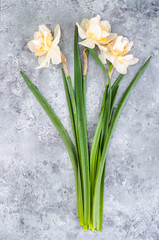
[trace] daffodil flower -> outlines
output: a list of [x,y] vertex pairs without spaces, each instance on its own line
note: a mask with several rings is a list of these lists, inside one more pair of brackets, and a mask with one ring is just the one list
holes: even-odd
[[133,55],[132,54],[126,55],[130,50],[133,45],[133,42],[129,42],[128,38],[121,36],[117,36],[114,40],[107,44],[107,50],[105,51],[102,50],[100,55],[99,56],[100,60],[105,64],[107,59],[112,63],[118,72],[122,74],[126,74],[127,73],[127,69],[129,65],[133,65],[137,63],[138,61],[138,59],[133,57]]
[[108,21],[100,21],[100,16],[98,15],[95,17],[90,19],[84,18],[81,23],[80,26],[77,22],[76,24],[78,28],[78,32],[81,39],[84,39],[80,44],[86,47],[90,48],[94,48],[96,44],[101,50],[106,50],[105,46],[104,45],[108,43],[114,39],[117,35],[116,33],[111,33],[111,27]]
[[61,27],[57,24],[54,30],[54,35],[52,35],[51,31],[44,25],[39,25],[39,31],[35,32],[34,35],[34,40],[31,40],[28,44],[28,46],[31,52],[34,52],[36,57],[38,57],[38,61],[40,65],[38,68],[47,67],[49,67],[50,63],[50,59],[51,60],[53,64],[59,64],[61,61],[61,53],[58,44],[60,40],[61,33],[60,28]]

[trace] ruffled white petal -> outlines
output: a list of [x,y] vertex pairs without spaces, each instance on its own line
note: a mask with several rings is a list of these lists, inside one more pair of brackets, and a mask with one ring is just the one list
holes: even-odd
[[114,65],[114,66],[118,72],[122,74],[126,74],[127,72],[127,66],[123,64],[120,64],[117,60],[116,58],[116,60],[113,65]]
[[44,55],[39,57],[38,60],[40,66],[37,68],[48,67],[49,67],[50,63],[50,60],[52,60],[52,63],[55,64],[59,64],[61,61],[61,55],[60,50],[58,46],[54,47],[50,50],[49,50],[47,54]]
[[28,48],[29,48],[31,52],[35,52],[39,49],[41,45],[41,41],[39,40],[32,40],[28,42]]
[[125,60],[129,60],[133,59],[133,55],[131,54],[127,54],[129,55],[121,56],[120,58]]
[[78,43],[86,47],[93,49],[95,47],[95,43],[93,42],[91,38],[88,38],[83,41]]
[[38,57],[38,61],[40,66],[36,69],[39,69],[44,67],[46,67],[44,68],[49,67],[50,63],[50,58],[48,53],[42,56]]
[[117,49],[122,52],[123,50],[124,45],[122,41],[123,37],[121,36],[117,36],[114,40],[112,44],[113,45],[113,49]]
[[49,33],[50,35],[50,30],[44,25],[40,25],[39,28],[40,33],[43,35],[44,39],[44,44],[46,48],[47,46],[47,37]]
[[51,51],[50,54],[51,59],[53,64],[57,65],[57,64],[61,63],[61,55],[60,48],[57,46],[53,47],[50,51]]
[[104,56],[102,57],[108,60],[109,60],[113,65],[115,60],[115,56],[113,56],[109,51],[105,52],[101,52],[101,54]]
[[117,34],[115,33],[110,33],[108,37],[107,36],[105,44],[107,44],[117,37]]
[[98,47],[101,52],[106,52],[107,50],[107,46],[106,45],[102,45],[97,42],[94,42]]
[[127,45],[128,51],[128,53],[131,49],[133,45],[133,42],[129,42]]
[[92,35],[93,36],[94,35],[97,40],[100,40],[102,36],[102,30],[99,24],[91,24],[88,30],[87,31],[88,36],[92,37],[90,36]]
[[29,41],[27,45],[28,45],[28,47],[31,52],[35,52],[37,50],[37,46],[33,43],[33,39],[32,41]]
[[119,62],[119,58],[117,58],[115,59],[113,64],[117,71],[122,74],[126,74],[127,72],[128,63],[125,61],[125,62],[121,64],[121,58]]
[[54,33],[53,45],[57,45],[59,43],[61,35],[60,25],[58,24],[55,26]]
[[39,31],[44,34],[44,33],[48,33],[46,34],[50,33],[50,31],[45,25],[39,25]]
[[97,15],[97,16],[90,19],[89,22],[91,24],[98,24],[100,20],[100,15]]
[[78,32],[81,39],[83,39],[87,38],[86,32],[85,32],[81,26],[77,23],[76,24],[78,28]]
[[34,34],[34,39],[40,38],[41,37],[41,33],[38,31],[37,30]]
[[129,61],[129,65],[133,65],[137,63],[139,60],[138,58],[134,58],[130,60]]
[[105,63],[107,62],[105,57],[104,54],[99,54],[99,58],[103,64],[107,64]]
[[111,32],[111,26],[109,22],[104,20],[102,21],[100,21],[100,24],[108,31],[106,32]]
[[127,73],[127,69],[129,65],[133,65],[137,63],[138,61],[138,59],[137,58],[133,58],[133,55],[132,54],[128,55],[119,57],[116,58],[113,65],[114,65],[117,71],[122,74],[126,74]]
[[89,20],[86,18],[85,18],[81,21],[80,26],[85,32],[87,30],[86,27],[87,24],[89,24]]
[[107,32],[108,31],[102,30],[101,33],[101,37],[104,38],[109,36],[111,34]]
[[117,34],[115,33],[109,33],[109,37],[108,35],[104,41],[102,40],[101,42],[100,40],[98,41],[99,43],[104,45],[107,44],[117,37]]
[[127,45],[128,45],[129,41],[127,37],[123,37],[122,40],[122,42],[124,46]]
[[50,63],[50,59],[51,60],[53,64],[57,65],[57,64],[61,63],[61,55],[60,48],[57,46],[52,47],[50,50],[49,50],[47,54],[44,55],[39,57],[38,60],[40,67],[39,65],[38,69],[44,67],[49,67]]

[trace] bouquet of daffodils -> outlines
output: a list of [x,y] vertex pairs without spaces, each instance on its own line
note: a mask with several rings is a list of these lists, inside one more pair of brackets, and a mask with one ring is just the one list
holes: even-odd
[[[105,170],[106,164],[106,156],[110,140],[119,116],[132,90],[147,66],[151,56],[140,69],[127,88],[120,100],[116,108],[114,108],[114,104],[120,83],[127,72],[128,66],[138,63],[138,59],[134,58],[132,54],[128,54],[133,44],[125,37],[119,36],[115,33],[111,33],[111,27],[108,21],[101,21],[99,14],[95,17],[90,19],[83,19],[80,25],[77,23],[75,27],[74,44],[74,88],[68,71],[66,59],[58,46],[61,35],[60,26],[56,25],[53,35],[45,25],[39,25],[39,31],[35,32],[34,39],[28,43],[28,47],[38,57],[39,67],[37,68],[49,67],[50,63],[56,64],[63,63],[62,76],[68,107],[74,140],[73,142],[68,133],[56,114],[37,88],[27,77],[22,71],[21,73],[29,88],[36,98],[58,131],[67,149],[74,171],[77,200],[77,214],[80,225],[82,225],[84,230],[95,230],[102,231],[103,207]],[[88,54],[89,52],[93,58],[104,73],[107,78],[98,122],[90,151],[88,147],[87,130],[86,97],[86,86]],[[78,34],[82,40],[79,44],[85,47],[83,53],[83,69],[81,62],[78,44]],[[111,76],[115,68],[119,75],[112,85],[111,83]]]

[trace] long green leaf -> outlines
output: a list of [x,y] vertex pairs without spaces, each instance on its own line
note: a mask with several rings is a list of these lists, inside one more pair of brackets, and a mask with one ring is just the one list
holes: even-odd
[[[101,156],[103,148],[104,142],[106,138],[110,121],[111,109],[111,104],[110,91],[109,93],[106,97],[103,109],[103,116],[101,132],[100,136],[100,140],[98,146],[99,150],[98,151],[98,162],[96,168],[96,172],[97,172],[101,160]],[[100,187],[99,185],[98,193],[98,197],[96,203],[96,211],[93,211],[93,227],[99,230],[101,230],[102,214],[101,214],[103,202],[104,190],[104,182],[103,182],[102,181]],[[102,179],[104,180],[105,173],[103,170],[103,175]],[[95,183],[95,178],[94,181]]]
[[62,70],[62,74],[64,86],[65,92],[66,97],[69,111],[70,117],[72,128],[73,133],[75,142],[76,145],[76,135],[75,124],[73,110],[72,104],[69,91],[68,86],[65,75],[63,68]]
[[128,98],[132,90],[136,84],[139,79],[146,68],[149,62],[151,57],[150,57],[141,68],[132,81],[126,90],[124,94],[119,103],[114,115],[108,131],[107,137],[105,141],[102,154],[101,159],[98,170],[97,171],[95,185],[94,199],[93,212],[96,216],[96,205],[98,201],[98,197],[99,191],[100,186],[104,168],[106,155],[111,137],[117,121],[122,110],[126,101]]
[[76,140],[75,143],[78,155],[78,159],[80,156],[80,150],[79,150],[80,148],[79,143],[78,128],[78,124],[77,113],[76,102],[74,94],[74,92],[72,84],[71,78],[68,74],[67,79],[69,88],[71,101],[72,105],[74,119],[75,127],[75,136]]
[[82,186],[81,177],[81,172],[80,167],[78,162],[78,192],[77,190],[78,194],[78,200],[77,204],[78,214],[80,225],[82,225],[83,227],[84,223],[84,218],[83,213],[84,213],[83,198]]
[[84,229],[86,229],[89,224],[90,216],[90,191],[89,170],[89,165],[88,148],[87,135],[85,123],[84,118],[83,98],[82,77],[82,73],[81,64],[78,46],[78,34],[77,25],[75,28],[74,49],[74,74],[75,88],[76,104],[77,108],[78,124],[78,132],[80,148],[80,156],[81,156],[80,160],[80,164],[82,176],[82,186],[84,199],[83,204],[84,202]]
[[90,174],[91,188],[91,192],[93,198],[94,183],[96,167],[97,156],[98,152],[100,136],[101,132],[103,119],[103,115],[104,113],[102,112],[99,119],[96,129],[92,144],[91,150],[90,161]]
[[100,115],[104,107],[106,100],[106,98],[108,94],[109,83],[106,83],[105,89],[102,101],[100,113]]
[[104,188],[105,172],[105,165],[106,165],[105,163],[102,176],[100,188],[99,201],[99,207],[97,221],[97,227],[98,231],[102,231],[103,214],[103,210],[104,194]]
[[118,87],[120,83],[124,76],[123,74],[120,74],[115,81],[112,86],[112,91],[117,87]]
[[21,74],[29,88],[38,101],[56,128],[60,135],[65,145],[70,157],[74,171],[76,183],[77,185],[77,162],[76,151],[74,146],[66,130],[57,116],[51,107],[43,96],[39,91],[37,88],[28,78],[22,71]]
[[[78,174],[77,185],[76,189],[77,201],[77,216],[79,217],[80,225],[83,225],[83,201],[82,188],[81,179],[81,175],[79,167],[79,162],[78,145],[78,139],[76,129],[77,129],[76,108],[75,100],[74,95],[72,84],[70,76],[67,76],[67,79],[66,81],[66,79],[65,74],[63,69],[62,68],[62,73],[64,85],[67,102],[70,115],[70,117],[75,143],[77,155]],[[68,80],[68,83],[67,85],[67,81]],[[69,84],[69,88],[68,86]]]

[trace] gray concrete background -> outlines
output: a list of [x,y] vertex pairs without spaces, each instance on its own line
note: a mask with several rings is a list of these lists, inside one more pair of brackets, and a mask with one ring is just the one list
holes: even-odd
[[[70,0],[36,0],[1,0],[1,11],[0,72],[0,198],[0,240],[64,240],[68,239],[131,240],[159,240],[159,148],[158,144],[159,136],[159,52],[158,44],[159,38],[159,0],[116,0],[112,1]],[[134,75],[147,58],[152,54],[152,61],[130,96],[116,127],[110,146],[107,159],[105,186],[103,232],[83,232],[76,217],[76,199],[73,173],[70,161],[64,145],[59,135],[28,89],[18,71],[23,70],[38,87],[48,100],[70,134],[71,129],[60,69],[61,65],[56,67],[52,65],[49,69],[37,70],[37,60],[27,48],[27,42],[32,39],[34,33],[37,29],[39,24],[45,24],[53,30],[56,23],[61,24],[62,34],[60,45],[61,49],[68,58],[69,73],[73,74],[73,46],[74,24],[85,17],[92,17],[99,13],[103,19],[109,20],[112,26],[112,31],[126,36],[135,43],[132,51],[134,56],[139,58],[139,64],[130,67],[119,89],[118,100]],[[89,142],[91,143],[99,115],[99,111],[106,80],[103,74],[90,56],[89,61],[89,71],[87,81],[87,107]],[[113,80],[118,75],[114,73]]]

